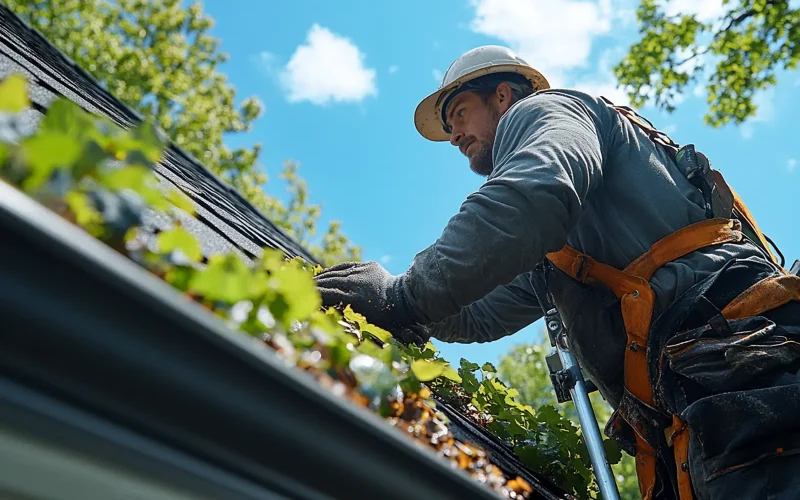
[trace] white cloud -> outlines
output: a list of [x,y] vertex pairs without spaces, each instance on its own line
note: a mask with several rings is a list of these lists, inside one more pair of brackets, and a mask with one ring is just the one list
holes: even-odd
[[323,105],[332,102],[358,102],[369,96],[377,96],[376,70],[364,66],[364,55],[353,42],[315,23],[307,34],[306,43],[297,47],[283,71],[280,79],[287,93],[287,97],[290,102],[308,101],[314,104]]
[[385,265],[389,264],[392,260],[392,256],[390,255],[382,255],[379,260],[381,264]]
[[391,65],[388,69],[388,73],[391,74],[392,74],[396,73],[399,69],[400,68],[396,65]]
[[715,19],[727,12],[732,7],[723,5],[723,0],[664,0],[662,3],[666,14],[670,16],[679,15],[695,15],[698,21],[705,22]]
[[634,25],[637,22],[636,11],[632,9],[620,9],[615,12],[614,18],[621,23],[622,28],[627,27]]
[[749,139],[753,137],[754,133],[754,124],[759,123],[766,123],[774,121],[776,117],[776,110],[774,104],[775,91],[773,87],[769,89],[758,93],[753,97],[753,102],[757,109],[755,115],[743,123],[740,127],[741,136],[745,139]]
[[433,69],[432,71],[432,75],[434,79],[437,83],[441,83],[441,82],[443,78],[443,74],[441,70],[437,69]]
[[789,173],[793,173],[796,170],[798,162],[796,159],[792,158],[788,160],[786,168]]
[[631,27],[637,23],[637,15],[636,11],[639,5],[639,0],[613,0],[613,7],[612,22],[615,29],[620,27],[625,28]]
[[258,54],[251,56],[250,61],[260,70],[264,73],[268,75],[272,75],[275,70],[276,59],[275,55],[268,51],[263,51]]
[[551,0],[546,2],[539,0],[469,0],[475,11],[475,16],[471,23],[471,29],[478,33],[498,38],[520,54],[527,62],[541,71],[554,87],[563,86],[564,72],[569,69],[583,67],[588,64],[593,38],[610,32],[613,15],[610,0]]
[[611,49],[605,51],[600,58],[596,70],[591,76],[580,79],[575,83],[571,87],[594,96],[602,96],[608,99],[616,105],[624,105],[631,106],[630,100],[627,94],[623,88],[618,88],[616,79],[611,71],[612,59],[619,55],[619,49]]

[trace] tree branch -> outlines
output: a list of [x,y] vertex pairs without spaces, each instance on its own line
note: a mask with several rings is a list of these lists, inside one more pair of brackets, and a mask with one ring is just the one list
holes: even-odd
[[678,62],[673,63],[675,67],[676,66],[680,66],[688,62],[697,57],[705,54],[709,52],[711,45],[708,45],[704,50],[697,52],[695,52],[691,55]]

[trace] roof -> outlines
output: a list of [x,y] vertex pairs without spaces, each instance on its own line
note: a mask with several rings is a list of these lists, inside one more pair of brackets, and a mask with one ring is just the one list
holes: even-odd
[[[3,247],[0,263],[5,268],[0,289],[19,289],[24,279],[29,294],[7,300],[2,307],[28,340],[3,353],[2,363],[23,379],[3,381],[11,396],[0,401],[4,415],[21,415],[14,425],[28,426],[31,421],[59,420],[56,427],[84,433],[88,443],[99,436],[84,423],[93,419],[122,433],[140,430],[136,447],[142,467],[160,463],[146,451],[165,443],[193,456],[177,460],[161,458],[167,469],[202,491],[201,483],[243,498],[259,497],[259,487],[291,497],[345,496],[355,481],[374,497],[489,498],[491,492],[405,440],[337,400],[222,326],[206,319],[196,307],[182,303],[146,278],[135,275],[133,264],[71,228],[12,192],[0,193],[0,226],[15,244]],[[235,252],[246,260],[260,255],[262,247],[275,248],[317,264],[316,258],[194,158],[171,143],[156,170],[162,183],[185,194],[195,204],[197,216],[184,224],[202,243],[204,254]],[[91,112],[103,114],[127,129],[143,118],[104,89],[90,76],[0,3],[0,78],[14,71],[26,74],[32,83],[32,109],[26,111],[27,126],[34,127],[54,96],[64,96]],[[449,431],[460,441],[473,443],[489,452],[489,459],[508,475],[525,478],[540,498],[564,498],[563,492],[544,477],[523,467],[509,447],[442,400],[437,405],[450,420]],[[41,345],[48,345],[70,362],[45,363]],[[64,314],[37,318],[31,302]],[[30,383],[68,400],[50,399],[32,390]],[[165,223],[153,212],[146,221],[155,229]],[[126,400],[126,395],[140,395],[146,387],[150,400]],[[115,318],[113,338],[108,338],[108,322]],[[54,439],[65,437],[51,429],[46,432]],[[65,283],[81,283],[77,289],[65,288]],[[27,368],[12,360],[29,360]],[[356,474],[350,467],[365,469]]]

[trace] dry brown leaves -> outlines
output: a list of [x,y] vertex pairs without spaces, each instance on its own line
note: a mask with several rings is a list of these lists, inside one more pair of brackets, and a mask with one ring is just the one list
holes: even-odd
[[[432,449],[440,459],[444,460],[452,467],[465,471],[473,480],[490,488],[505,498],[518,499],[531,498],[533,490],[529,483],[520,477],[504,473],[500,468],[490,462],[486,452],[477,446],[457,440],[446,426],[445,417],[430,405],[431,395],[429,389],[423,388],[419,394],[405,394],[402,401],[394,401],[390,403],[390,413],[387,420],[393,427],[422,446]],[[326,371],[320,369],[313,364],[299,364],[300,368],[314,376],[320,385],[335,395],[349,400],[362,407],[369,408],[369,400],[358,391],[355,377],[346,370],[338,370],[336,380]],[[280,335],[263,340],[279,353],[287,354],[290,348],[287,341],[281,339]]]

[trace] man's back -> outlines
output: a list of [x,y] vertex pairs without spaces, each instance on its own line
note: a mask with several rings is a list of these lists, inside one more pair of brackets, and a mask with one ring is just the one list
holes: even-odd
[[[567,237],[568,244],[599,261],[621,269],[648,250],[657,241],[683,227],[705,219],[702,194],[685,177],[665,150],[650,139],[646,133],[600,99],[572,90],[548,90],[539,92],[516,104],[505,118],[521,122],[519,126],[529,126],[536,129],[546,126],[534,120],[545,109],[552,108],[557,111],[546,115],[555,116],[567,110],[562,126],[566,135],[572,127],[593,127],[599,139],[598,144],[586,144],[588,148],[597,148],[600,159],[599,169],[580,164],[582,158],[573,158],[572,179],[560,179],[586,189],[578,221]],[[654,276],[651,283],[657,297],[657,313],[692,285],[717,270],[730,258],[756,258],[768,260],[767,256],[754,244],[748,242],[724,244],[703,249],[662,267]],[[494,161],[501,161],[511,144],[497,141]],[[543,146],[556,149],[556,156],[569,156],[569,152],[559,152],[558,141]],[[585,179],[576,179],[575,172],[579,172]],[[525,123],[525,115],[532,117],[529,123]],[[564,135],[566,142],[574,139]]]

